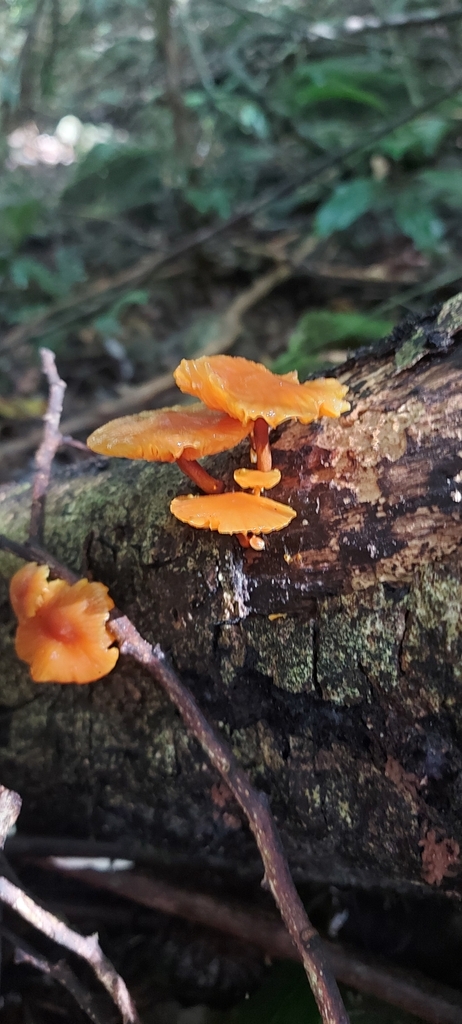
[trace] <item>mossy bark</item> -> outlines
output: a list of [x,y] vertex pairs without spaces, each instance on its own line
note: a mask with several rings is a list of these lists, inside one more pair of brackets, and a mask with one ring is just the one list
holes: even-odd
[[[462,447],[462,299],[459,295],[434,316],[402,326],[386,344],[349,362],[341,375],[351,388],[351,414],[309,426],[285,425],[276,433],[272,452],[283,478],[273,497],[292,503],[298,516],[286,530],[269,538],[264,553],[243,550],[234,539],[194,530],[172,519],[168,506],[173,495],[188,490],[175,467],[97,460],[56,475],[47,503],[46,546],[64,563],[107,583],[117,603],[147,638],[161,643],[209,716],[226,735],[255,782],[269,793],[296,876],[344,883],[389,885],[398,889],[435,884],[462,893],[462,869],[456,860],[462,840],[462,569],[461,565]],[[14,654],[14,625],[8,605],[8,580],[18,562],[1,553],[0,781],[23,795],[22,829],[33,833],[131,839],[205,860],[219,854],[236,866],[255,858],[253,843],[241,817],[161,693],[139,666],[121,659],[111,677],[89,686],[34,685]],[[22,541],[27,531],[30,485],[4,487],[0,495],[0,531]],[[213,460],[213,472],[231,482],[233,468],[248,461],[244,444],[230,454]]]

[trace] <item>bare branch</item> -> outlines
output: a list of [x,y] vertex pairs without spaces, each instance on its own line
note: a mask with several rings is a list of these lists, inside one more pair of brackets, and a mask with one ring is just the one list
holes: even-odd
[[100,1013],[96,1009],[92,996],[81,984],[67,963],[62,960],[54,963],[40,955],[23,939],[7,928],[0,926],[0,935],[6,939],[15,949],[15,963],[31,965],[42,973],[56,981],[70,993],[80,1007],[94,1024],[105,1024]]
[[43,347],[40,351],[43,372],[47,378],[49,389],[49,395],[47,409],[44,416],[45,425],[43,439],[37,450],[35,458],[35,466],[29,534],[32,540],[43,541],[44,514],[45,500],[51,473],[51,468],[55,454],[62,441],[60,430],[60,421],[66,384],[59,376],[57,372],[54,353]]
[[0,900],[48,938],[81,957],[91,966],[96,976],[109,993],[121,1014],[124,1024],[137,1024],[138,1018],[134,1004],[123,980],[103,953],[100,947],[97,934],[83,936],[73,930],[48,911],[41,907],[19,888],[4,877],[0,877]]

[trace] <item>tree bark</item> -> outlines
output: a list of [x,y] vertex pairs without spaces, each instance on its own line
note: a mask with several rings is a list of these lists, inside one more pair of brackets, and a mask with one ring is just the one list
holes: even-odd
[[[307,426],[286,424],[273,434],[273,464],[282,470],[282,483],[271,494],[297,509],[297,517],[285,530],[268,538],[263,553],[241,548],[235,539],[185,527],[169,514],[170,498],[189,489],[175,467],[97,459],[55,475],[47,505],[45,544],[64,564],[107,583],[118,606],[134,620],[141,633],[167,650],[206,713],[226,735],[255,782],[269,794],[296,877],[415,890],[435,885],[462,895],[462,785],[462,635],[461,499],[462,495],[462,298],[459,294],[434,315],[401,325],[390,339],[341,367],[341,379],[350,385],[351,414]],[[218,856],[235,866],[257,862],[252,840],[235,807],[161,693],[137,665],[122,659],[110,677],[89,686],[34,685],[14,653],[14,625],[8,603],[8,581],[18,562],[1,552],[0,781],[23,796],[21,829],[35,833],[136,841],[205,862]],[[0,490],[0,531],[19,541],[25,538],[30,500],[29,482]],[[233,469],[249,462],[245,443],[228,455],[209,460],[211,471],[231,486]]]

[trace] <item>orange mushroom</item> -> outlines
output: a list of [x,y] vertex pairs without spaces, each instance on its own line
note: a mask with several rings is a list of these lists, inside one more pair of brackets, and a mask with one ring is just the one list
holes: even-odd
[[179,406],[143,412],[113,420],[93,432],[86,442],[90,449],[101,454],[150,461],[173,462],[206,493],[217,493],[223,490],[223,483],[215,479],[197,462],[198,458],[219,453],[235,446],[250,432],[251,426],[231,417],[222,411],[208,408],[200,403],[185,407]]
[[243,489],[252,489],[254,494],[259,495],[262,489],[266,490],[271,489],[279,484],[281,477],[281,472],[277,469],[272,469],[266,472],[257,469],[239,468],[233,474],[235,482]]
[[[268,498],[239,492],[229,492],[218,495],[195,496],[188,495],[175,498],[169,507],[173,515],[181,521],[199,529],[209,529],[223,534],[252,535],[266,534],[284,528],[297,514],[291,507]],[[248,540],[251,546],[261,550],[261,543],[253,544],[252,537]]]
[[257,455],[257,468],[266,471],[271,470],[271,453],[269,445],[269,427],[275,427],[289,419],[297,419],[303,423],[309,423],[324,415],[336,417],[351,407],[343,400],[348,388],[331,378],[322,378],[300,384],[295,372],[280,376],[273,373],[263,365],[240,357],[220,355],[210,357],[204,356],[194,360],[182,360],[173,375],[180,390],[199,398],[210,408],[222,410],[243,423],[253,424],[254,445]]
[[104,584],[81,579],[72,586],[63,580],[48,581],[49,567],[29,563],[16,573],[10,584],[10,598],[19,623],[16,634],[15,647],[19,658],[29,664],[32,678],[35,682],[88,683],[97,680],[109,673],[118,659],[119,652],[106,626],[109,614],[114,605]]

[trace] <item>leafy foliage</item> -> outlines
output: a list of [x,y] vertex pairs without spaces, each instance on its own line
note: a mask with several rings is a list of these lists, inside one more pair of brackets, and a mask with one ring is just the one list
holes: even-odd
[[393,325],[391,321],[371,317],[360,313],[334,312],[326,310],[311,310],[301,317],[288,341],[287,351],[276,360],[273,369],[280,374],[296,369],[302,377],[316,368],[319,364],[323,352],[334,346],[341,347],[349,344],[353,348],[360,342],[371,342],[389,334]]

